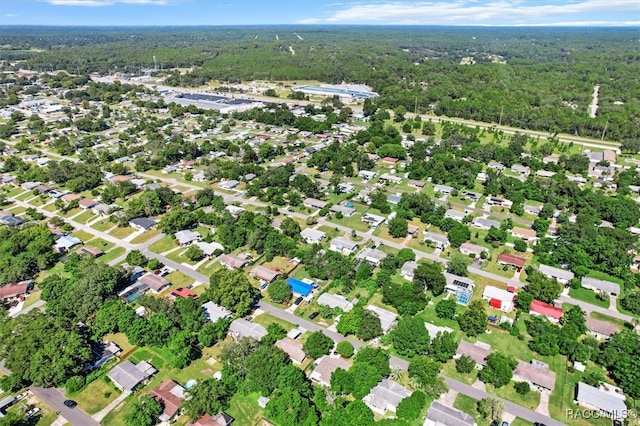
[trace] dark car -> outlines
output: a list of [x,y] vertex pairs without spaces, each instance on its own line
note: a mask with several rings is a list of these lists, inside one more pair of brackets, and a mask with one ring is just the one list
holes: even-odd
[[69,408],[73,408],[77,406],[77,403],[75,401],[71,400],[65,400],[63,404]]
[[299,297],[295,300],[294,304],[296,305],[298,305],[303,301],[303,297]]
[[309,319],[313,319],[317,317],[320,314],[317,311],[316,312],[312,312],[309,316]]
[[623,423],[619,420],[615,419],[614,421],[613,419],[613,426],[623,426]]

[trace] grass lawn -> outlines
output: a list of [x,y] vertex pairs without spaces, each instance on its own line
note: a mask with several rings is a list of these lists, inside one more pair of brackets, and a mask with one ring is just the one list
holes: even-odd
[[24,303],[23,308],[24,309],[35,303],[41,299],[41,291],[37,290],[39,291],[31,291],[28,297],[27,296]]
[[445,376],[462,382],[468,385],[472,385],[477,378],[477,372],[480,370],[475,370],[470,373],[466,374],[458,373],[455,367],[455,361],[450,360],[443,366],[442,373]]
[[43,209],[50,212],[54,212],[58,210],[54,203],[52,203],[47,205],[41,208],[43,208]]
[[87,232],[81,230],[77,230],[71,233],[71,235],[78,238],[84,242],[86,242],[94,238],[95,236]]
[[266,328],[270,323],[276,323],[280,325],[289,332],[291,330],[296,327],[292,324],[284,320],[274,316],[268,313],[262,313],[254,318],[253,321],[254,323],[258,323]]
[[91,227],[99,231],[103,232],[108,230],[115,226],[115,224],[107,219],[105,219],[91,225]]
[[471,397],[462,394],[458,394],[455,401],[453,406],[458,409],[474,417],[476,420],[478,426],[489,426],[491,422],[482,418],[479,414],[477,410],[477,400]]
[[131,243],[136,244],[140,244],[145,242],[158,235],[163,232],[158,229],[154,229],[147,231],[140,235],[139,235],[131,240]]
[[374,231],[373,235],[374,235],[384,239],[395,242],[396,243],[401,243],[407,237],[405,236],[397,238],[393,237],[389,232],[389,229],[387,225],[386,225],[378,227],[379,228]]
[[105,253],[110,250],[116,245],[112,242],[108,242],[99,238],[94,238],[94,239],[90,241],[89,245],[99,248],[105,252]]
[[584,288],[580,288],[576,289],[571,288],[569,291],[569,295],[573,298],[601,307],[608,308],[610,304],[608,295],[606,300],[600,300],[595,292],[589,289]]
[[421,236],[417,237],[419,238],[413,238],[409,241],[408,246],[413,249],[427,253],[432,253],[436,250],[435,249],[424,242]]
[[587,276],[593,278],[616,283],[620,285],[621,287],[621,291],[624,287],[624,281],[616,277],[614,277],[603,272],[594,270],[590,270]]
[[538,406],[540,399],[540,392],[533,390],[529,391],[525,396],[521,395],[516,392],[514,387],[515,381],[512,381],[507,385],[497,389],[490,385],[487,385],[487,392],[494,394],[506,400],[510,401],[527,408],[533,410]]
[[[11,197],[14,198],[26,192],[31,193],[30,191],[27,191],[21,188],[14,188],[9,191],[6,194],[7,197]],[[2,189],[7,189],[11,187],[5,187]]]
[[149,249],[154,252],[160,254],[172,249],[177,246],[175,239],[171,236],[167,235],[166,236],[157,241],[150,245]]
[[63,216],[67,218],[69,218],[78,214],[83,211],[79,208],[74,208],[65,213],[59,213]]
[[89,414],[95,414],[101,410],[118,397],[121,392],[109,381],[109,383],[105,382],[106,375],[105,378],[100,378],[92,382],[84,388],[81,392],[74,396],[74,398],[78,403],[79,407]]
[[532,423],[518,417],[511,423],[511,426],[531,426],[532,424]]
[[33,195],[31,191],[26,191],[16,196],[11,197],[17,200],[24,201],[29,198],[33,197]]
[[54,423],[58,416],[58,414],[51,407],[41,402],[36,405],[41,408],[40,415],[36,424],[36,426],[48,426]]
[[101,422],[102,425],[112,426],[116,426],[125,425],[126,423],[124,419],[129,413],[133,411],[134,406],[133,403],[136,399],[135,393],[128,397],[117,407],[107,414]]
[[132,234],[136,230],[132,227],[127,227],[129,226],[125,227],[118,227],[111,231],[109,234],[117,238],[122,239],[123,239]]
[[198,266],[197,271],[205,275],[210,275],[215,271],[221,268],[223,266],[219,263],[215,262],[215,264],[212,259],[211,261],[206,262],[199,267]]
[[44,205],[47,201],[50,201],[50,199],[44,199],[41,197],[37,197],[33,199],[29,202],[29,203],[34,206],[40,206]]
[[11,213],[15,215],[19,215],[25,212],[26,210],[26,208],[21,206],[16,206],[9,209],[6,209],[6,211]]
[[338,230],[338,232],[336,229],[329,226],[323,225],[318,228],[318,230],[326,233],[326,237],[325,240],[329,241],[338,236],[342,234],[342,232]]
[[238,425],[257,425],[263,413],[263,409],[258,405],[257,400],[261,395],[257,393],[251,393],[247,395],[243,395],[237,392],[231,399],[229,409],[225,411],[236,420],[233,422]]
[[81,224],[85,224],[92,219],[96,217],[90,210],[88,210],[75,217],[74,220],[75,221]]
[[194,265],[198,263],[187,259],[187,257],[181,254],[186,251],[188,247],[184,247],[167,254],[166,257],[178,263],[185,263],[190,265]]
[[482,269],[488,272],[508,278],[513,278],[515,273],[514,268],[507,266],[507,269],[505,270],[503,265],[497,264],[495,260],[497,257],[498,253],[495,254],[495,259],[487,259],[484,263]]
[[116,247],[102,256],[98,258],[98,261],[104,263],[108,263],[113,260],[124,254],[126,250],[122,247]]
[[166,279],[173,284],[173,287],[185,287],[189,285],[194,283],[194,280],[183,273],[179,271],[173,271],[167,275],[166,274]]
[[369,226],[365,223],[361,221],[361,216],[357,214],[352,215],[354,216],[348,217],[344,217],[341,219],[336,219],[334,215],[331,215],[328,220],[325,221],[326,224],[333,223],[348,227],[355,230],[363,232],[367,232],[369,230]]
[[128,339],[124,333],[117,333],[115,334],[108,334],[104,336],[104,341],[111,341],[117,344],[122,350],[123,354],[126,353],[135,346],[129,343]]

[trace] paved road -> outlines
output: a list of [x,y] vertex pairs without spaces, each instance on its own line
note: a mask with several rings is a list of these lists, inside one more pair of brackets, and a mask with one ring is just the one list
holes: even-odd
[[67,398],[55,388],[45,388],[30,386],[29,388],[38,398],[58,412],[70,423],[75,426],[97,426],[100,424],[78,407],[72,408],[66,407],[63,403]]
[[477,400],[484,398],[488,396],[494,398],[500,399],[504,402],[506,410],[511,414],[531,422],[539,422],[549,426],[563,426],[563,423],[544,415],[528,409],[503,399],[490,394],[484,391],[455,380],[449,378],[445,378],[446,383],[449,388],[453,390],[471,397]]

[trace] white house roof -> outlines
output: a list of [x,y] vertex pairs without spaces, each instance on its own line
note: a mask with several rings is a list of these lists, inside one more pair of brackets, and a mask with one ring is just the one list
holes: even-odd
[[206,243],[208,242],[199,241],[195,243],[203,252],[206,255],[211,256],[216,250],[220,250],[220,251],[224,250],[224,247],[220,244],[216,242]]
[[258,340],[267,335],[267,330],[261,325],[256,323],[252,323],[242,318],[240,318],[233,321],[230,325],[229,330],[233,333],[240,338],[247,337],[252,337]]
[[355,250],[358,246],[358,244],[357,243],[347,239],[339,237],[332,239],[331,242],[331,246],[333,246],[340,250],[347,249],[345,250],[351,251]]
[[390,311],[373,305],[368,305],[367,309],[377,314],[380,319],[383,332],[387,333],[396,320],[397,316],[396,314]]
[[196,231],[187,230],[183,230],[175,233],[175,236],[181,245],[187,244],[191,242],[195,241],[202,237],[200,233]]
[[121,388],[125,390],[132,390],[141,382],[149,377],[157,371],[151,365],[144,361],[139,362],[137,365],[128,360],[126,360],[116,366],[110,371],[106,375]]
[[424,424],[426,426],[475,426],[476,423],[474,418],[470,415],[459,410],[445,405],[437,401],[433,401],[427,413],[426,420]]
[[228,317],[232,314],[230,311],[223,307],[213,303],[210,301],[202,305],[202,308],[204,312],[206,320],[213,322],[217,322],[219,319]]
[[574,278],[574,273],[569,270],[554,267],[542,264],[538,268],[541,273],[546,276],[550,277],[559,278],[568,281]]
[[304,228],[300,233],[300,235],[304,238],[308,240],[319,240],[323,239],[326,235],[324,232],[310,228]]
[[578,403],[582,402],[598,408],[606,412],[617,414],[617,417],[622,417],[623,414],[627,409],[626,405],[624,401],[624,397],[620,397],[608,392],[602,391],[601,389],[594,387],[582,382],[578,382],[577,399]]
[[362,259],[372,259],[378,261],[382,261],[387,256],[386,253],[376,249],[365,249],[360,253],[358,257]]
[[608,293],[619,294],[620,290],[620,286],[616,283],[608,281],[601,280],[589,277],[583,277],[581,283],[583,287],[593,287],[600,290]]
[[394,412],[403,399],[410,396],[412,392],[401,385],[388,379],[384,379],[376,385],[367,396],[363,399],[369,406],[374,407],[381,411],[385,411],[391,408]]
[[346,312],[350,311],[353,307],[353,304],[344,297],[340,295],[338,295],[327,293],[323,293],[317,300],[317,304],[328,306],[332,308],[339,308]]
[[486,286],[483,292],[483,299],[496,299],[502,302],[511,303],[515,297],[515,293],[509,292],[505,290],[492,286]]

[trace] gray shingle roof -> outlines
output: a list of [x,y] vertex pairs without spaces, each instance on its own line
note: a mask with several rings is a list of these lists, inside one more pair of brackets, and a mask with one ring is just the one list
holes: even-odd
[[578,382],[577,399],[578,402],[590,405],[609,413],[614,413],[621,417],[627,409],[623,397],[618,397],[610,393],[602,391],[599,389],[582,382]]
[[[470,415],[454,408],[446,406],[437,401],[433,401],[429,409],[426,417],[427,421],[430,421],[439,426],[461,426],[466,425],[470,426],[475,425],[475,419]],[[429,424],[426,421],[425,424]]]

